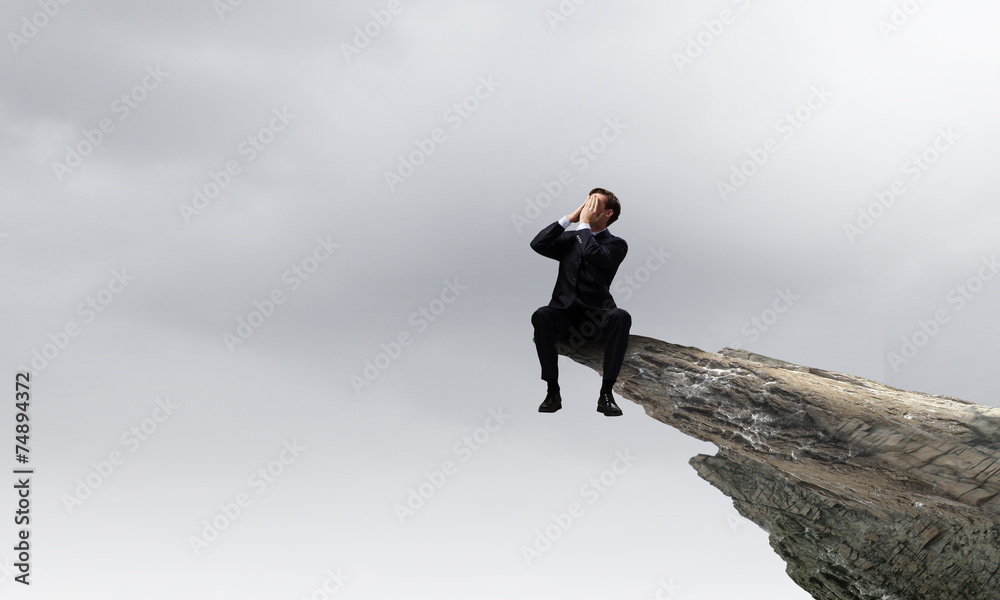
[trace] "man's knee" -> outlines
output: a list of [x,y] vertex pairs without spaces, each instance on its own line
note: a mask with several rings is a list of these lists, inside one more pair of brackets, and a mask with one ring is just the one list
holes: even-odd
[[607,317],[609,321],[615,322],[630,326],[632,321],[631,316],[626,310],[620,308],[610,309]]
[[551,327],[554,323],[554,316],[551,308],[547,306],[538,308],[532,315],[531,320],[532,325],[537,329],[541,327]]

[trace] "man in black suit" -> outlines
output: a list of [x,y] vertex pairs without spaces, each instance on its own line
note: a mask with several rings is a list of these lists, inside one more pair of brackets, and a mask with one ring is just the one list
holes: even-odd
[[[586,339],[605,340],[603,379],[597,410],[608,416],[621,416],[622,412],[613,399],[612,386],[616,382],[626,351],[631,323],[630,313],[616,307],[610,292],[610,285],[628,250],[626,241],[613,235],[606,228],[620,216],[620,203],[613,193],[597,187],[576,211],[543,229],[531,242],[531,248],[542,255],[559,261],[558,277],[549,304],[536,310],[532,316],[535,343],[541,367],[541,378],[547,382],[548,392],[538,412],[555,412],[561,408],[561,397],[559,393],[556,340],[568,338],[571,343],[581,343]],[[581,223],[575,231],[565,231],[569,224]]]

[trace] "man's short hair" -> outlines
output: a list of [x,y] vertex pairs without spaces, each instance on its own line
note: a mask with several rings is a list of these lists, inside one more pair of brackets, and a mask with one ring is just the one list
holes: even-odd
[[613,214],[608,221],[608,226],[615,222],[620,216],[621,207],[619,199],[611,192],[603,188],[596,188],[591,191],[589,195],[597,194],[601,194],[605,196],[607,200],[604,206],[605,210],[609,209],[613,210]]

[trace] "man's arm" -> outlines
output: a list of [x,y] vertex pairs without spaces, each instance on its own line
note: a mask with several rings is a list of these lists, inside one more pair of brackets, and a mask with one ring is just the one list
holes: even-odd
[[564,216],[557,222],[551,224],[537,234],[530,244],[532,249],[536,252],[544,256],[555,260],[559,260],[564,252],[565,244],[565,240],[560,244],[560,239],[569,223]]
[[586,203],[586,202],[572,213],[563,217],[556,222],[542,230],[531,242],[531,248],[542,255],[555,260],[559,260],[564,252],[564,244],[559,244],[559,239],[569,225],[578,221]]
[[588,263],[603,269],[615,269],[623,262],[628,250],[627,242],[620,238],[615,238],[603,244],[598,243],[589,229],[582,229],[575,232],[579,237],[582,244],[581,251]]

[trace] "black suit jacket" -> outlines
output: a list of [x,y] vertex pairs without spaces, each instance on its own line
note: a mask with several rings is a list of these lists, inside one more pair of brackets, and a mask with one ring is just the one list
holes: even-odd
[[607,229],[595,235],[590,229],[566,231],[556,222],[539,232],[531,242],[532,249],[542,255],[559,261],[559,272],[549,306],[555,308],[568,308],[576,301],[589,308],[607,309],[616,307],[610,292],[610,286],[619,266],[626,256],[628,248],[624,239],[612,235]]

